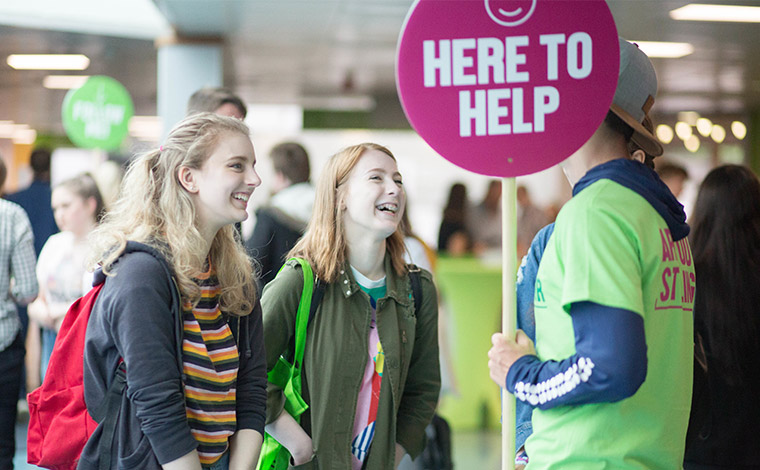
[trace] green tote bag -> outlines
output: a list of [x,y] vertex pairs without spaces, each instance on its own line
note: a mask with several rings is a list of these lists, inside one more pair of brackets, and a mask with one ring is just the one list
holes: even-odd
[[[301,395],[301,369],[306,339],[306,335],[314,286],[314,277],[310,264],[306,260],[299,258],[291,258],[301,265],[304,279],[302,292],[297,313],[295,331],[295,349],[292,364],[282,355],[276,365],[268,374],[268,381],[283,389],[285,397],[285,409],[298,423],[301,415],[308,407]],[[265,434],[257,470],[287,470],[290,458],[288,450],[267,433]]]

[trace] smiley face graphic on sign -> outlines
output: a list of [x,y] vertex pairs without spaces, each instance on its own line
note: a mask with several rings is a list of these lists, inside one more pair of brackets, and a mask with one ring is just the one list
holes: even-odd
[[485,0],[486,11],[495,22],[504,26],[516,26],[522,24],[533,14],[537,0]]

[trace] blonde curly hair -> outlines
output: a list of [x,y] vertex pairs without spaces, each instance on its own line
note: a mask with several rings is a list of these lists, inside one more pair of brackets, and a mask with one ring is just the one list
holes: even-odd
[[202,113],[187,117],[173,128],[162,147],[138,156],[131,164],[122,182],[119,198],[90,237],[93,263],[101,266],[107,275],[112,275],[111,268],[124,250],[128,240],[144,243],[158,250],[167,260],[172,268],[184,301],[196,306],[201,294],[200,288],[193,280],[203,272],[207,257],[215,268],[221,288],[220,307],[225,312],[236,315],[245,315],[251,312],[256,301],[256,292],[252,262],[239,241],[234,225],[228,225],[219,230],[212,242],[209,253],[205,252],[205,243],[196,225],[196,209],[189,195],[181,185],[178,176],[179,167],[200,169],[212,152],[221,138],[231,133],[250,135],[248,127],[240,120],[208,113]]

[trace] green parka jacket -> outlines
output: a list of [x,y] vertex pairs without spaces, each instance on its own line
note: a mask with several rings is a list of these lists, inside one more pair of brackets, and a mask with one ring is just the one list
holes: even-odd
[[[374,437],[366,462],[366,470],[393,469],[396,442],[415,458],[425,446],[425,428],[431,420],[439,398],[440,376],[437,336],[437,294],[429,272],[422,270],[421,280],[423,297],[419,312],[415,314],[409,275],[397,276],[391,267],[390,258],[386,256],[385,264],[387,293],[377,304],[377,329],[386,356]],[[371,316],[369,296],[358,286],[347,263],[336,282],[328,284],[314,319],[308,327],[304,356],[303,375],[312,439],[317,462],[297,467],[342,470],[351,470],[351,442],[358,394],[368,357],[368,338]],[[296,313],[303,285],[303,277],[299,263],[289,261],[282,271],[264,290],[262,300],[264,331],[268,370],[274,367],[280,355],[289,347],[294,330]],[[284,409],[284,396],[281,389],[268,383],[267,423],[274,421]]]

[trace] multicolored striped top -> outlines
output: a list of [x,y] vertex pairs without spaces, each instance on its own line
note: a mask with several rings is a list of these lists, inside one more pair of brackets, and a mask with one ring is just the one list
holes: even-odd
[[361,289],[369,295],[370,304],[372,309],[370,327],[368,335],[368,354],[364,374],[358,394],[351,447],[352,459],[352,470],[360,470],[369,451],[373,440],[383,374],[385,353],[379,338],[376,321],[376,313],[377,301],[386,295],[387,286],[385,277],[379,280],[370,280],[352,266],[351,267],[352,272]]
[[212,464],[221,458],[228,448],[228,438],[236,431],[236,386],[239,363],[238,351],[235,339],[219,308],[220,286],[214,270],[211,266],[208,271],[195,280],[201,288],[201,299],[194,309],[190,303],[183,304],[184,337],[182,346],[185,378],[185,397],[188,423],[194,436],[199,443],[198,452],[201,464],[206,465]]

